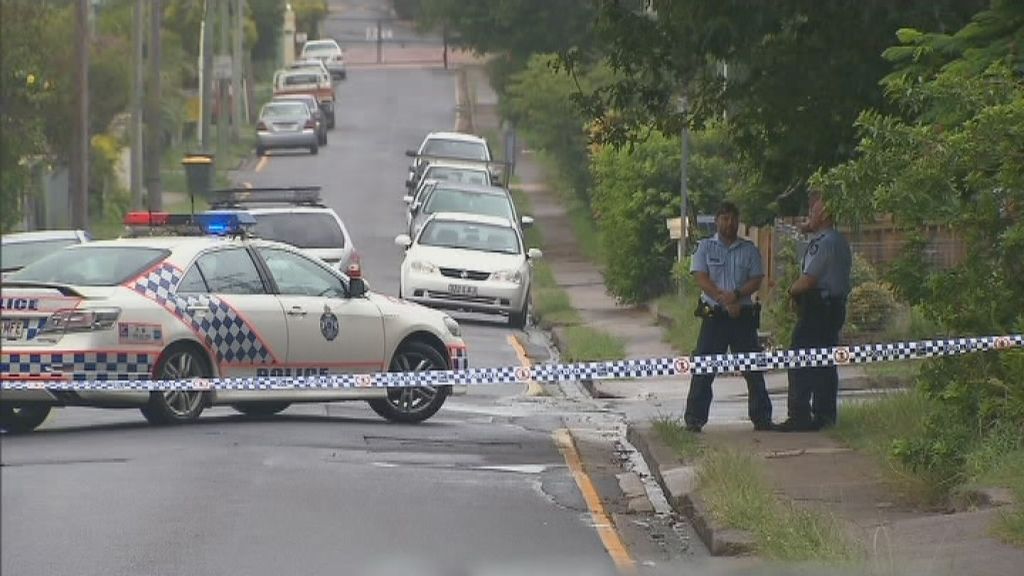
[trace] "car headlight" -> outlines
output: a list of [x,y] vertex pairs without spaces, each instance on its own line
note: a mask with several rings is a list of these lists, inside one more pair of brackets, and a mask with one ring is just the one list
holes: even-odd
[[444,316],[444,323],[449,332],[452,336],[459,337],[461,336],[461,328],[456,320],[449,316]]
[[437,267],[433,264],[427,261],[419,260],[415,260],[410,263],[410,269],[415,272],[418,272],[430,274],[436,273],[438,271]]
[[516,284],[521,284],[523,280],[523,276],[520,270],[504,270],[493,273],[491,277],[493,280],[503,282],[508,282]]
[[112,308],[79,309],[59,310],[49,317],[39,332],[40,335],[51,333],[82,332],[103,330],[111,328],[118,318],[121,312],[120,308],[111,307]]

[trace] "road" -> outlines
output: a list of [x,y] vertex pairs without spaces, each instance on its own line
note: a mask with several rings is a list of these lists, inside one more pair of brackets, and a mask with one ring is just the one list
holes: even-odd
[[[553,397],[528,397],[523,386],[475,386],[467,395],[450,398],[440,413],[424,425],[388,425],[362,404],[296,405],[274,418],[252,422],[223,407],[207,411],[196,426],[150,428],[137,411],[61,409],[34,435],[0,437],[0,573],[15,575],[95,575],[466,574],[616,574],[617,566],[634,565],[642,574],[687,573],[703,555],[662,504],[657,513],[628,511],[615,476],[636,465],[623,440],[622,418],[572,390],[552,389]],[[353,69],[338,89],[338,124],[318,156],[283,152],[249,163],[235,178],[254,186],[304,184],[322,185],[324,200],[346,220],[373,290],[394,295],[402,252],[392,241],[404,225],[402,194],[408,158],[403,154],[431,130],[452,129],[455,118],[455,79],[450,70],[402,67]],[[520,361],[503,318],[455,314],[463,326],[473,366],[516,365]],[[567,427],[589,429],[571,448],[557,442]],[[531,352],[544,357],[543,335],[530,331]]]

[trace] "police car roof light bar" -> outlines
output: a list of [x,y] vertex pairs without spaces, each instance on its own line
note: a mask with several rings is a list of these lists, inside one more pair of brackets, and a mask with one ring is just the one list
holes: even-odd
[[205,233],[217,235],[238,235],[245,234],[246,229],[256,224],[255,218],[250,214],[243,211],[213,210],[195,215],[195,222]]
[[317,204],[321,203],[320,186],[297,186],[291,187],[234,188],[211,191],[211,206],[232,206],[244,203],[278,203],[301,204]]

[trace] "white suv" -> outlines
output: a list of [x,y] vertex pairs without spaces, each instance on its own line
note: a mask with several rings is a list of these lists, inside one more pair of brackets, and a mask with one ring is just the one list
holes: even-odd
[[359,256],[344,222],[334,210],[322,204],[319,193],[320,187],[293,187],[289,188],[251,188],[214,191],[211,209],[243,209],[257,220],[252,232],[256,237],[290,244],[320,259],[344,272],[350,264],[359,263]]

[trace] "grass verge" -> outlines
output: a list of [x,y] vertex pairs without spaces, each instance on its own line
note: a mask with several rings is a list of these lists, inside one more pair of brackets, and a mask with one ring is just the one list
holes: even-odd
[[760,555],[766,558],[787,561],[801,561],[854,562],[859,556],[857,548],[845,533],[839,521],[832,515],[798,506],[791,502],[777,499],[764,477],[762,470],[751,454],[736,450],[715,448],[706,450],[700,462],[699,476],[699,489],[713,517],[725,526],[749,531],[754,535]]
[[1002,540],[1010,544],[1024,548],[1024,448],[1019,448],[1010,452],[999,455],[997,461],[988,469],[978,475],[971,483],[987,486],[1002,486],[1010,489],[1016,500],[1016,504],[1001,511],[993,527],[993,533]]
[[702,453],[703,447],[697,434],[686,430],[684,424],[681,419],[661,416],[652,421],[653,428],[661,441],[671,448],[676,455],[684,460],[692,460]]
[[653,421],[654,429],[662,441],[684,460],[695,460],[698,466],[699,491],[714,519],[723,526],[748,531],[754,535],[759,554],[765,558],[786,561],[825,561],[833,563],[853,563],[860,557],[860,551],[847,535],[839,521],[832,515],[798,506],[789,501],[777,499],[765,478],[761,467],[751,453],[732,449],[704,447],[697,435],[687,431],[679,418],[661,417]]
[[625,355],[625,345],[619,338],[605,332],[583,325],[569,326],[565,329],[565,337],[564,350],[562,350],[562,360],[569,362],[580,362],[624,359]]
[[673,294],[659,297],[655,302],[659,315],[667,315],[671,323],[665,330],[664,338],[676,351],[685,352],[695,350],[700,328],[700,322],[693,315],[693,299]]

